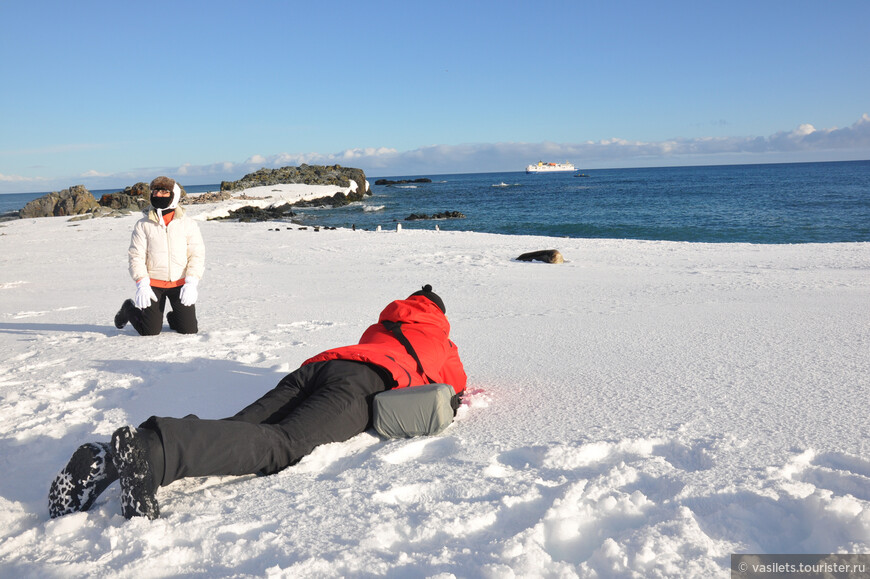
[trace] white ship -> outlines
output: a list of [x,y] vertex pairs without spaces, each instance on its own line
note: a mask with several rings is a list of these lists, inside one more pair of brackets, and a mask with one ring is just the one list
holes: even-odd
[[540,161],[536,164],[531,164],[526,167],[526,173],[566,172],[571,172],[575,171],[574,165],[566,161],[565,163],[553,163]]

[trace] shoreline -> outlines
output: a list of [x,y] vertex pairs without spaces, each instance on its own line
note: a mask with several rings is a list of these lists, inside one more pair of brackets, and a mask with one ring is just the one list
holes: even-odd
[[[509,179],[506,174],[455,175],[453,179],[405,190],[383,186],[371,188],[374,195],[352,204],[335,207],[293,207],[293,222],[312,227],[393,228],[400,223],[407,229],[438,227],[442,229],[487,232],[509,235],[543,235],[557,239],[620,239],[665,240],[711,243],[749,242],[764,245],[854,242],[870,242],[864,219],[868,210],[866,196],[861,195],[860,184],[868,173],[864,164],[826,180],[824,168],[814,168],[812,174],[799,173],[794,169],[776,169],[779,185],[764,186],[772,176],[763,170],[745,175],[731,171],[698,172],[686,169],[654,175],[642,170],[595,175],[582,183],[575,179],[520,179],[512,189],[492,190],[496,178]],[[266,218],[279,219],[290,210],[258,211],[256,207],[286,202],[271,194],[272,187],[264,186],[269,202],[249,200],[243,204],[256,208],[243,217],[249,222]],[[814,192],[823,190],[830,189],[825,201],[815,199]],[[212,185],[190,194],[192,198],[218,188]],[[766,191],[766,195],[744,193],[760,187]],[[455,217],[440,221],[437,216]],[[411,220],[420,215],[426,220]],[[215,197],[227,197],[227,191]]]
[[[354,182],[349,188],[327,185],[287,184],[257,186],[235,191],[230,199],[199,203],[186,203],[181,206],[198,220],[219,219],[228,216],[229,212],[247,206],[263,208],[331,196],[337,193],[348,193],[356,188]],[[547,235],[538,233],[477,231],[472,229],[452,229],[456,219],[385,220],[376,225],[356,226],[360,231],[395,230],[399,227],[405,231],[440,229],[447,223],[447,228],[441,231],[464,231],[470,233],[487,233],[509,237],[520,236],[532,236],[552,240],[553,244],[568,240],[629,240],[645,242],[658,242],[710,244],[714,245],[745,244],[768,246],[830,244],[849,243],[870,243],[864,240],[850,241],[835,240],[827,241],[811,241],[675,240],[634,237],[579,236]],[[271,223],[273,227],[291,224],[295,227],[306,227],[319,229],[352,229],[346,226],[331,226],[318,222],[316,216],[320,212],[340,211],[342,208],[317,208],[301,207],[298,212],[314,217],[310,223],[299,223],[292,219],[285,220],[251,221],[245,224],[251,227],[257,223]],[[19,220],[16,212],[0,215],[0,228]],[[200,191],[187,194],[190,199],[216,194],[216,191]],[[88,220],[89,213],[82,216],[57,217],[63,219]],[[365,200],[351,203],[348,207],[365,206]],[[115,213],[98,218],[114,218],[119,215]],[[370,190],[370,184],[367,180],[365,189]],[[49,216],[29,219],[50,219]],[[4,219],[8,214],[13,217]]]
[[[285,184],[250,188],[234,192],[235,197],[226,200],[201,203],[189,203],[182,205],[191,217],[201,222],[227,216],[230,211],[246,206],[265,207],[319,198],[341,192],[346,193],[350,188],[320,185]],[[442,233],[463,233],[502,236],[507,238],[528,237],[549,240],[553,243],[571,240],[592,242],[599,241],[631,241],[641,243],[663,243],[723,246],[732,245],[751,245],[760,247],[829,245],[844,244],[863,244],[870,245],[869,241],[838,241],[787,243],[758,243],[743,241],[682,241],[651,239],[553,236],[531,233],[498,233],[467,230],[440,230],[440,223],[447,220],[432,219],[408,221],[385,221],[379,230],[383,232],[395,231],[399,225],[402,232],[423,231],[438,231]],[[0,214],[0,231],[7,225],[21,221],[35,222],[52,219],[69,221],[77,216],[2,219]],[[245,223],[241,224],[252,228],[258,224],[285,225],[290,221],[273,220]],[[351,231],[348,227],[329,228],[316,225],[302,225],[293,223],[293,227],[346,230]],[[216,193],[211,190],[189,194],[191,198]],[[94,217],[94,219],[116,219],[123,216]],[[139,217],[139,212],[129,212],[129,216]],[[377,231],[360,227],[356,231]],[[235,198],[241,195],[249,198]]]

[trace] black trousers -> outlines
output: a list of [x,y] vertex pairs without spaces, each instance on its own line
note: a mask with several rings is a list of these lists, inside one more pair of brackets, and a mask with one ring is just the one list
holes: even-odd
[[220,420],[208,420],[190,416],[183,418],[166,418],[152,417],[140,426],[151,445],[150,460],[155,476],[155,486],[164,486],[184,477],[218,475],[273,474],[297,462],[319,445],[347,440],[371,426],[373,396],[392,385],[392,379],[383,369],[360,362],[334,360],[305,365],[283,378],[276,387],[232,417]]
[[187,306],[183,305],[180,300],[181,287],[171,288],[151,287],[158,299],[143,310],[134,307],[128,310],[128,317],[131,324],[140,335],[158,335],[162,330],[165,307],[168,299],[172,309],[167,316],[170,328],[182,334],[194,334],[198,332],[198,325],[196,316],[195,305]]

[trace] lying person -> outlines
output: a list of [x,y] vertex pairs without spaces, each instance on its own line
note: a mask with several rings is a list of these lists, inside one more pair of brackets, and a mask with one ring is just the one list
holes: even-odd
[[345,441],[367,429],[372,423],[372,402],[375,395],[386,390],[438,383],[450,384],[458,395],[466,389],[466,375],[455,344],[449,338],[450,327],[441,298],[427,285],[404,300],[392,301],[380,314],[378,322],[364,332],[358,344],[327,350],[307,360],[296,370],[283,378],[272,390],[230,418],[209,421],[192,415],[183,418],[151,417],[137,428],[126,426],[117,429],[109,443],[90,443],[80,446],[50,486],[49,511],[51,518],[89,509],[100,494],[115,480],[120,480],[122,512],[125,517],[144,516],[153,519],[159,516],[156,490],[184,477],[223,475],[272,474],[294,464],[321,444]]

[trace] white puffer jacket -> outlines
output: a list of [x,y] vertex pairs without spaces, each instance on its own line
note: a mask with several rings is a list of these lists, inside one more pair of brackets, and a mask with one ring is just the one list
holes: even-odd
[[144,217],[137,222],[134,228],[128,253],[130,273],[135,282],[147,276],[153,280],[176,281],[190,276],[200,280],[203,276],[205,255],[204,244],[199,228],[194,220],[186,216],[182,208],[178,207],[172,220],[167,227],[159,223],[156,211],[152,207],[143,211]]

